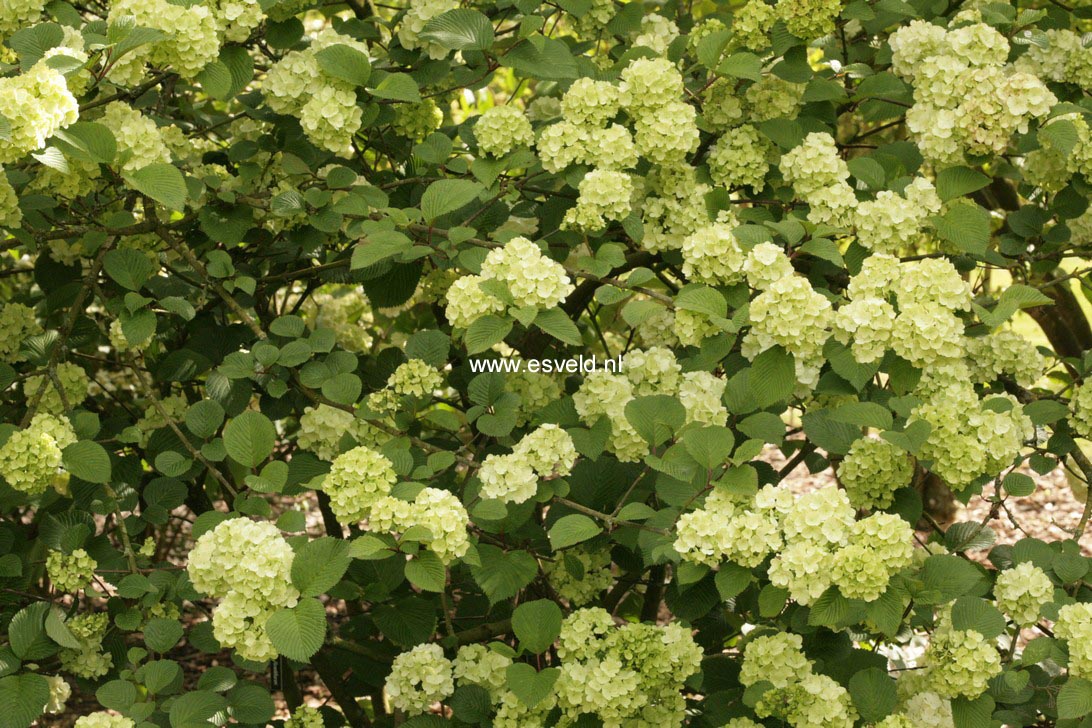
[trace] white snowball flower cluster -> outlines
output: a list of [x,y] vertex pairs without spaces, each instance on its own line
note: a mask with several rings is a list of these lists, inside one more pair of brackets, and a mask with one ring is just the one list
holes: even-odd
[[687,423],[695,422],[708,425],[726,426],[728,413],[722,399],[727,384],[726,380],[709,372],[697,371],[682,373],[679,386],[678,397],[685,410]]
[[486,457],[479,472],[482,485],[481,496],[513,503],[522,503],[533,497],[537,490],[539,478],[550,478],[567,475],[575,462],[577,455],[572,439],[567,433],[556,425],[546,424],[521,439],[511,454],[503,455],[492,454]]
[[448,48],[441,44],[421,39],[420,34],[424,29],[428,21],[448,11],[458,7],[458,3],[453,0],[412,0],[399,26],[397,34],[399,41],[403,47],[410,50],[421,49],[425,51],[432,60],[444,59],[450,52]]
[[835,553],[832,568],[832,580],[845,597],[872,601],[882,595],[893,575],[910,565],[913,559],[913,528],[897,514],[876,513],[855,523],[849,535],[848,544]]
[[1017,69],[1053,82],[1074,83],[1084,88],[1092,87],[1092,51],[1084,45],[1080,34],[1068,29],[1045,29],[1047,43],[1045,47],[1033,44],[1029,45],[1027,52],[1014,63]]
[[385,434],[375,428],[366,421],[358,419],[350,412],[325,404],[320,404],[316,407],[306,407],[299,421],[300,428],[296,440],[298,446],[313,453],[321,460],[332,461],[342,452],[341,443],[346,436],[357,443],[372,446],[380,444],[385,438]]
[[44,676],[49,684],[50,696],[45,708],[45,712],[49,714],[61,714],[65,709],[65,705],[72,692],[71,687],[65,679],[57,674],[50,676]]
[[419,400],[427,400],[443,385],[443,375],[434,367],[419,359],[412,359],[398,366],[389,377],[383,389],[368,396],[368,407],[376,412],[391,414],[397,411],[402,397],[409,397]]
[[369,524],[373,530],[400,532],[404,533],[412,529],[425,529],[429,535],[416,538],[422,542],[445,564],[449,564],[465,555],[469,549],[467,530],[469,519],[465,508],[459,499],[450,492],[436,488],[423,488],[411,502],[392,496],[381,497],[371,509]]
[[791,726],[803,728],[825,728],[832,725],[838,728],[851,728],[858,717],[848,692],[829,677],[815,673],[813,663],[802,653],[802,638],[787,632],[758,636],[748,641],[744,647],[740,681],[748,687],[767,681],[773,686],[761,696],[755,707],[756,713],[762,718],[772,717],[785,721]]
[[104,711],[100,711],[78,718],[75,723],[73,728],[135,728],[135,724],[133,720],[122,716],[117,716]]
[[1054,599],[1054,585],[1047,574],[1030,562],[1024,562],[998,573],[995,581],[994,590],[995,601],[1000,609],[1012,618],[1015,623],[1022,627],[1035,624],[1041,616],[1042,608]]
[[1092,439],[1092,383],[1083,382],[1075,386],[1069,404],[1069,423],[1076,434],[1085,439]]
[[676,525],[677,536],[674,547],[684,560],[714,567],[726,560],[749,568],[757,566],[782,546],[781,521],[785,506],[792,503],[791,492],[768,484],[753,498],[735,496],[715,488],[706,499],[703,507],[681,515]]
[[1005,375],[1011,377],[1016,383],[1025,388],[1031,388],[1043,376],[1047,364],[1046,359],[1031,340],[1012,329],[1002,329],[980,337],[966,339],[967,361],[977,381],[984,382],[993,381]]
[[683,256],[683,273],[689,280],[713,285],[738,283],[745,276],[743,271],[746,253],[734,235],[733,230],[738,224],[732,216],[701,228],[684,238],[681,251]]
[[21,361],[24,357],[20,353],[21,344],[27,337],[42,333],[42,329],[32,308],[21,303],[11,302],[0,308],[0,360],[10,363]]
[[46,4],[45,0],[0,0],[0,40],[27,25],[31,24],[41,13]]
[[1008,40],[995,29],[980,22],[948,30],[916,19],[890,35],[893,70],[914,85],[914,105],[906,114],[907,125],[924,156],[935,164],[946,166],[961,163],[965,155],[996,155],[1005,151],[1014,132],[1025,132],[1032,120],[1045,116],[1058,101],[1037,76],[1006,64],[1010,46]]
[[453,662],[453,675],[458,686],[477,685],[486,689],[495,702],[499,701],[505,692],[507,683],[506,670],[512,663],[511,658],[482,644],[470,644],[460,647]]
[[721,136],[710,149],[708,160],[710,176],[715,183],[727,187],[747,186],[759,191],[764,185],[764,178],[770,167],[770,158],[773,151],[773,144],[750,124],[745,124]]
[[649,48],[659,55],[665,54],[669,45],[679,36],[679,29],[674,22],[656,13],[652,13],[642,17],[640,31],[633,40],[633,45],[636,46]]
[[353,523],[367,519],[371,510],[380,499],[388,495],[397,479],[390,460],[372,448],[361,445],[339,455],[334,459],[331,469],[324,477],[322,488],[330,497],[332,511],[343,524]]
[[22,222],[23,215],[18,203],[18,196],[7,175],[0,166],[0,230],[13,230],[19,228]]
[[511,104],[489,108],[480,118],[474,128],[474,134],[479,148],[484,154],[494,157],[503,157],[515,149],[533,144],[534,136],[530,121],[522,110]]
[[843,8],[843,0],[778,0],[776,7],[777,16],[785,23],[786,28],[792,35],[805,40],[814,40],[831,34],[835,28],[835,22]]
[[504,303],[481,288],[479,284],[485,280],[499,281],[506,286],[515,306],[548,309],[558,305],[575,289],[562,265],[547,257],[535,243],[524,237],[515,237],[502,246],[491,250],[482,266],[482,276],[465,276],[455,281],[448,292],[448,303],[445,313],[450,323],[457,328],[466,328],[475,320],[488,313],[504,311]]
[[344,45],[368,56],[368,48],[365,44],[327,28],[315,36],[307,49],[290,52],[268,70],[263,85],[266,101],[270,108],[278,113],[296,116],[309,140],[317,146],[346,157],[353,153],[351,141],[362,124],[363,114],[357,103],[356,91],[352,84],[324,73],[319,65],[316,54],[323,49],[336,45]]
[[154,121],[124,102],[112,102],[106,106],[101,121],[113,134],[117,142],[123,170],[134,171],[154,163],[170,163],[171,154],[164,141],[160,131]]
[[895,491],[910,484],[913,474],[913,462],[909,454],[895,445],[882,439],[865,437],[854,442],[837,468],[838,480],[845,490],[851,504],[857,509],[882,509],[892,505]]
[[[856,359],[863,363],[877,361],[889,349],[918,367],[927,368],[950,363],[965,356],[964,326],[955,312],[970,309],[971,288],[947,259],[931,258],[903,263],[890,254],[877,253],[866,259],[859,273],[851,279],[848,292],[852,302],[841,307],[834,318],[835,337],[850,345]],[[893,295],[898,308],[897,312],[886,299]]]
[[55,367],[56,380],[60,382],[64,395],[63,399],[53,378],[40,375],[29,377],[23,382],[23,391],[29,402],[39,396],[39,392],[44,385],[45,389],[40,396],[38,411],[58,415],[64,413],[70,408],[75,408],[87,398],[90,385],[90,380],[85,370],[80,366],[71,362],[62,362]]
[[411,716],[426,713],[433,704],[451,696],[454,691],[453,663],[444,656],[442,647],[435,644],[421,644],[395,657],[385,684],[385,692],[392,705]]
[[30,496],[42,495],[51,485],[64,493],[67,489],[67,475],[62,468],[62,450],[75,442],[77,438],[67,418],[41,413],[35,415],[27,428],[13,432],[0,448],[0,474],[11,487]]
[[650,725],[679,725],[684,718],[686,706],[680,691],[686,679],[699,670],[703,651],[694,641],[689,629],[677,624],[663,626],[641,623],[629,623],[615,628],[611,614],[600,608],[585,608],[571,613],[562,624],[558,653],[562,660],[561,673],[555,686],[557,701],[566,722],[575,720],[582,714],[594,714],[607,725],[627,725],[635,721]]
[[896,253],[912,247],[919,241],[931,215],[937,215],[941,210],[941,201],[932,184],[923,178],[916,178],[905,190],[903,196],[888,190],[880,191],[874,200],[859,203],[854,216],[854,226],[857,232],[857,240],[863,246],[878,252]]
[[322,715],[318,709],[308,706],[301,706],[294,711],[291,716],[285,723],[285,728],[324,728],[324,723]]
[[93,582],[95,570],[98,566],[97,562],[83,549],[76,549],[69,554],[51,550],[46,559],[46,570],[50,580],[58,591],[65,592],[74,592],[87,587]]
[[584,605],[593,601],[613,583],[614,577],[611,570],[611,556],[609,548],[595,548],[582,544],[558,553],[553,561],[544,564],[543,570],[551,585],[557,594],[574,606]]
[[795,275],[786,275],[772,283],[750,302],[750,329],[744,338],[741,351],[752,362],[758,355],[776,345],[780,346],[794,355],[797,380],[802,387],[810,389],[817,385],[820,369],[824,361],[822,350],[831,333],[831,326],[834,318],[832,305],[826,297],[814,290],[806,278]]
[[92,679],[105,675],[113,665],[112,653],[102,650],[102,643],[110,624],[110,616],[106,613],[83,613],[66,621],[66,625],[80,647],[62,649],[58,656],[64,671],[78,677]]
[[781,248],[772,243],[766,242],[753,247],[747,254],[743,267],[744,272],[751,287],[758,290],[766,290],[779,280],[791,276],[794,272],[792,264]]
[[989,401],[981,401],[968,380],[942,384],[935,391],[926,393],[922,403],[911,412],[911,421],[920,419],[930,423],[931,431],[919,454],[920,459],[931,461],[930,469],[956,490],[964,487],[983,475],[995,476],[1008,466],[1019,453],[1023,443],[1034,437],[1034,427],[1018,402],[1011,398],[996,397]]
[[670,350],[660,347],[653,347],[647,350],[634,349],[625,356],[622,374],[601,369],[589,372],[573,398],[575,408],[585,424],[591,426],[604,416],[610,421],[612,434],[607,446],[620,460],[632,462],[641,459],[648,451],[647,444],[625,417],[625,406],[636,396],[658,394],[675,396],[679,393],[681,368]]
[[443,123],[444,113],[432,98],[426,98],[419,102],[413,103],[400,103],[395,106],[395,117],[392,123],[393,128],[402,135],[415,141],[423,140],[431,133],[439,129]]
[[316,326],[333,330],[338,345],[349,351],[357,353],[366,353],[372,350],[373,338],[369,330],[374,321],[367,298],[361,290],[355,288],[332,293],[324,293],[314,297]]
[[780,166],[785,181],[791,183],[797,194],[811,207],[807,218],[813,222],[847,227],[853,222],[857,199],[847,180],[850,175],[847,164],[840,156],[832,137],[827,133],[814,132],[807,135],[801,144],[783,155]]
[[607,169],[595,169],[588,173],[581,181],[578,186],[579,195],[576,206],[567,211],[562,225],[567,228],[591,232],[598,231],[606,227],[609,221],[621,221],[631,213],[631,201],[634,194],[634,185],[632,176],[624,172]]
[[765,75],[758,81],[750,85],[743,94],[750,120],[755,123],[779,118],[792,119],[796,117],[802,104],[802,97],[806,85],[787,81],[775,75]]
[[654,168],[646,178],[645,195],[641,211],[644,233],[641,246],[652,252],[680,249],[685,238],[708,224],[710,220],[705,204],[705,196],[709,189],[709,185],[699,182],[696,169],[689,166]]
[[58,131],[77,121],[79,114],[78,102],[69,89],[65,77],[44,62],[39,62],[23,74],[0,78],[0,116],[6,120],[10,128],[0,140],[0,165],[16,162],[29,153],[42,149],[48,139]]
[[954,630],[945,625],[934,633],[924,656],[928,669],[928,685],[933,692],[944,698],[966,697],[973,700],[986,691],[989,681],[1002,671],[1001,656],[995,646],[980,633],[974,630]]
[[190,555],[187,572],[196,590],[222,600],[213,613],[213,634],[222,645],[236,650],[243,658],[259,662],[274,659],[278,654],[265,630],[265,624],[271,615],[280,608],[296,606],[300,594],[292,584],[290,573],[295,554],[273,523],[252,521],[246,518],[234,518],[222,522],[199,538]]
[[213,10],[206,4],[179,5],[163,0],[115,0],[111,5],[107,20],[113,24],[126,16],[133,18],[137,26],[155,29],[164,33],[164,38],[140,47],[122,59],[116,72],[111,75],[112,80],[127,84],[135,83],[143,77],[145,64],[150,63],[158,67],[168,67],[176,71],[185,79],[194,79],[219,53],[221,41],[221,26]]
[[782,527],[785,546],[774,558],[769,571],[771,583],[788,590],[793,599],[802,604],[810,604],[832,585],[837,586],[844,596],[872,601],[884,592],[891,577],[909,565],[912,559],[913,529],[900,518],[889,514],[878,513],[856,522],[854,509],[844,492],[836,488],[825,488],[801,496],[783,518]]
[[1092,604],[1082,602],[1063,606],[1058,611],[1058,616],[1054,626],[1054,633],[1056,637],[1067,642],[1069,654],[1068,672],[1071,677],[1092,678]]

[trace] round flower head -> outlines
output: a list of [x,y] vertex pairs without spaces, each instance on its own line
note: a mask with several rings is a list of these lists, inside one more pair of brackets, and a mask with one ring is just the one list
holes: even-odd
[[474,128],[474,133],[479,148],[484,154],[495,157],[501,157],[522,146],[530,146],[534,141],[534,134],[530,121],[520,108],[510,105],[492,107],[481,116]]
[[1023,562],[1010,569],[999,572],[994,585],[994,593],[998,607],[1012,618],[1015,623],[1021,626],[1028,626],[1036,623],[1044,606],[1052,601],[1054,596],[1054,586],[1047,574],[1030,562]]
[[334,460],[331,468],[324,478],[322,488],[330,497],[332,510],[341,523],[352,523],[367,519],[370,509],[379,498],[388,495],[397,478],[390,462],[385,456],[366,446],[359,446],[340,455]]
[[386,680],[385,691],[392,705],[411,716],[427,712],[433,703],[446,699],[454,692],[453,663],[444,656],[441,646],[434,644],[421,644],[395,657],[391,672]]

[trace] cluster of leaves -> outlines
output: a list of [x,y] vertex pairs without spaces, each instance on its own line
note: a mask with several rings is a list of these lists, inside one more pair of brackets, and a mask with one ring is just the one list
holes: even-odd
[[[974,287],[974,303],[958,320],[974,338],[1027,313],[1040,326],[1049,375],[1023,386],[1006,370],[976,385],[988,412],[1019,407],[1038,431],[997,470],[952,486],[960,500],[986,498],[993,518],[1011,518],[1010,505],[1036,489],[1024,466],[1044,474],[1065,465],[1079,491],[1092,469],[1078,443],[1090,410],[1074,389],[1092,367],[1092,331],[1079,303],[1092,237],[1076,226],[1088,208],[1089,182],[1080,170],[1051,187],[1026,179],[1023,160],[1036,152],[1079,153],[1087,90],[1076,77],[1048,83],[1058,102],[1050,116],[1015,132],[1006,153],[939,168],[925,161],[904,122],[915,88],[892,70],[888,36],[916,19],[947,25],[960,8],[922,0],[833,3],[832,32],[802,40],[771,20],[767,42],[748,45],[734,35],[735,5],[662,3],[653,21],[644,3],[521,0],[445,6],[265,2],[247,37],[222,39],[218,56],[194,76],[169,63],[186,40],[113,14],[107,3],[0,1],[0,152],[27,122],[2,115],[22,102],[2,84],[44,64],[65,75],[80,115],[0,169],[0,193],[11,186],[18,212],[0,207],[1,269],[0,449],[51,405],[76,433],[44,495],[0,484],[0,728],[50,724],[51,675],[70,682],[81,710],[94,703],[144,726],[267,725],[279,700],[297,709],[311,675],[333,696],[322,712],[326,725],[395,725],[383,687],[395,656],[418,645],[504,642],[515,662],[502,679],[528,710],[548,698],[561,664],[555,643],[574,602],[558,589],[557,569],[578,580],[587,576],[576,553],[607,553],[611,579],[591,600],[621,620],[690,626],[706,658],[684,686],[688,725],[715,726],[756,714],[764,690],[740,683],[740,650],[753,626],[801,635],[814,668],[846,688],[862,725],[876,723],[902,709],[893,678],[940,622],[979,633],[997,648],[1003,666],[982,694],[953,696],[950,721],[957,726],[1076,725],[1092,713],[1092,675],[1069,675],[1070,645],[1049,628],[1061,607],[1092,600],[1081,545],[1088,509],[1073,539],[994,546],[989,522],[942,526],[922,510],[921,485],[932,479],[928,422],[914,416],[923,369],[890,351],[871,363],[855,359],[849,342],[825,340],[816,382],[800,382],[791,345],[743,355],[757,285],[688,279],[680,249],[648,249],[641,207],[595,232],[565,225],[590,167],[579,163],[551,173],[528,144],[500,156],[480,153],[474,125],[494,103],[548,109],[581,77],[615,82],[634,59],[666,57],[684,74],[685,100],[701,112],[715,83],[742,99],[752,84],[773,80],[793,111],[754,121],[771,164],[758,185],[711,185],[708,150],[738,132],[698,119],[699,144],[688,155],[707,225],[727,214],[743,249],[773,243],[823,299],[840,305],[870,252],[851,225],[818,225],[775,161],[817,132],[832,135],[862,202],[925,176],[945,205],[905,253],[904,263],[943,257]],[[803,464],[814,473],[837,467],[855,443],[871,435],[895,445],[914,473],[883,510],[932,525],[926,550],[873,601],[846,598],[834,587],[805,605],[770,580],[768,559],[756,566],[688,562],[676,549],[676,523],[714,490],[746,500]],[[224,650],[213,634],[213,600],[195,589],[184,567],[195,540],[232,516],[276,523],[295,552],[290,579],[300,601],[273,613],[263,627],[280,657],[261,665]],[[676,392],[635,397],[621,414],[648,454],[623,463],[610,446],[613,422],[581,417],[573,400],[582,376],[551,373],[555,390],[541,401],[518,374],[481,371],[482,359],[608,359],[667,341],[683,372],[707,372],[723,382],[724,423],[693,423]],[[374,445],[398,475],[394,495],[411,501],[424,486],[455,494],[469,513],[469,550],[449,564],[430,551],[428,522],[397,535],[338,520],[321,485],[337,453]],[[464,330],[449,325],[443,296],[454,279],[481,271],[486,254],[518,233],[538,240],[576,287],[558,308],[518,307],[498,280],[482,285],[502,303]],[[332,28],[347,39],[316,53],[316,78],[352,89],[361,121],[345,152],[332,153],[296,117],[272,110],[262,84],[273,65],[306,48],[316,28]],[[580,457],[569,475],[541,480],[534,498],[520,504],[480,498],[479,468],[543,423],[566,429]],[[1086,27],[1088,8],[1023,1],[979,5],[969,12],[1011,40],[1013,59],[1051,44],[1047,31]],[[1045,572],[1056,592],[1033,625],[1014,623],[994,602],[996,575],[1026,562]],[[493,709],[481,688],[460,686],[445,708],[402,725],[489,725]],[[444,385],[430,395],[396,395],[394,412],[381,411],[373,398],[408,359],[440,371]],[[109,668],[94,675],[72,670],[72,656],[90,649],[74,624],[91,613],[109,617],[99,645]],[[143,114],[170,158],[131,165],[146,150],[148,130],[113,126],[101,113],[116,103]],[[51,553],[94,559],[86,586],[63,593],[45,573]],[[673,343],[663,312],[701,318],[711,331],[696,346]],[[150,64],[138,82],[112,73],[131,54],[145,54]],[[74,390],[61,379],[71,364],[90,380]],[[789,457],[779,471],[762,458],[770,445]],[[633,173],[639,185],[659,172],[643,158]],[[804,0],[779,0],[789,13],[809,14]],[[315,411],[332,413],[326,430],[304,419]],[[227,2],[188,3],[221,14]],[[535,132],[560,113],[540,112]]]

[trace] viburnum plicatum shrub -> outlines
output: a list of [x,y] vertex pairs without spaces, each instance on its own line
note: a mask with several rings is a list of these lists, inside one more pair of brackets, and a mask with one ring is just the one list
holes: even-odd
[[[948,728],[1087,725],[1092,719],[1092,592],[1086,506],[1074,531],[995,544],[995,522],[1024,533],[1021,504],[1056,471],[1085,503],[1092,464],[1092,329],[1081,305],[1092,263],[1091,5],[1065,1],[785,0],[712,3],[372,0],[0,0],[0,603],[0,727],[189,728],[208,725],[341,726]],[[922,494],[949,491],[986,517],[949,524]]]

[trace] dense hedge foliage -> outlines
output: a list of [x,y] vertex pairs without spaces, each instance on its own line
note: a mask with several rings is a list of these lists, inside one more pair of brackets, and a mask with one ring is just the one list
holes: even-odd
[[[1083,502],[1092,467],[1079,442],[1092,436],[1092,332],[1080,298],[1092,254],[1092,172],[1090,7],[1085,1],[791,0],[677,4],[583,0],[412,1],[206,0],[0,0],[0,386],[0,619],[0,728],[53,725],[69,714],[80,728],[289,726],[930,727],[1089,725],[1092,708],[1092,564],[1080,549],[1089,509],[1070,539],[994,545],[993,519],[1011,521],[1042,475],[1063,466]],[[984,521],[945,523],[926,502],[944,490],[990,503]],[[807,490],[784,481],[798,467],[833,472],[836,485]]]

